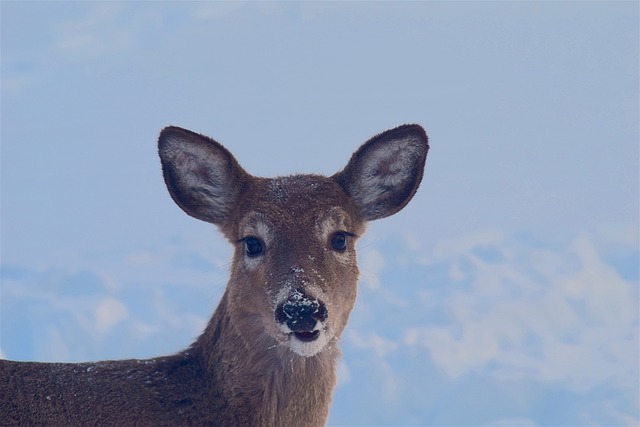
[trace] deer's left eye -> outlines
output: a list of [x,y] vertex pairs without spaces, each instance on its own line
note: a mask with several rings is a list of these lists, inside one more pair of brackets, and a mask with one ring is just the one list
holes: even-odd
[[330,244],[332,249],[338,252],[343,252],[346,250],[347,246],[348,234],[344,232],[337,232],[332,235]]

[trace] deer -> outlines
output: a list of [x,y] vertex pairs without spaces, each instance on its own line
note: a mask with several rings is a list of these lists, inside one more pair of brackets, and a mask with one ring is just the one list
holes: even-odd
[[355,247],[356,240],[364,234],[368,222],[393,215],[405,207],[413,197],[422,181],[429,144],[423,127],[409,123],[381,133],[366,141],[351,157],[345,168],[331,176],[299,174],[269,178],[257,177],[246,172],[228,150],[214,139],[173,125],[162,129],[157,143],[163,176],[171,198],[187,215],[215,225],[234,247],[228,282],[218,305],[203,332],[187,349],[172,355],[146,359],[113,360],[79,363],[49,363],[0,360],[0,425],[36,425],[201,426],[316,426],[326,424],[337,377],[337,365],[341,355],[338,345],[356,299],[359,272]]

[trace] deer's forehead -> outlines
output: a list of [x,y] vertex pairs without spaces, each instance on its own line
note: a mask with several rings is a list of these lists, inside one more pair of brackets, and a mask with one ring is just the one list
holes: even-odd
[[326,177],[310,175],[299,175],[269,179],[261,179],[245,196],[242,219],[238,228],[257,227],[264,223],[272,228],[291,227],[295,228],[321,226],[326,223],[345,226],[351,228],[359,228],[359,215],[352,201],[346,194],[340,185],[331,179]]
[[346,198],[344,191],[337,182],[329,178],[317,175],[294,175],[265,179],[259,183],[259,193],[266,202],[282,207],[290,207],[293,205],[303,205],[307,203],[311,200],[315,200],[316,204],[331,203],[335,203],[335,198]]
[[354,207],[352,202],[340,185],[330,178],[313,175],[294,175],[260,180],[252,192],[251,203],[263,209],[273,208],[274,211],[282,210],[299,214],[307,212],[321,212],[333,206],[339,206],[345,211],[350,213]]

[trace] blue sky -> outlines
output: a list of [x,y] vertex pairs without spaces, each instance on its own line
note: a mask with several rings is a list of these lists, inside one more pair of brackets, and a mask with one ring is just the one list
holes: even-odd
[[179,351],[195,338],[214,309],[226,283],[231,249],[214,227],[186,216],[171,200],[162,181],[155,145],[159,130],[170,123],[209,135],[226,145],[250,173],[266,176],[303,172],[332,173],[343,167],[353,151],[371,135],[403,123],[418,122],[428,130],[431,146],[424,181],[415,199],[398,215],[372,224],[358,248],[362,274],[358,301],[342,341],[343,357],[329,423],[340,425],[638,425],[639,173],[638,2],[354,2],[350,3],[76,2],[1,2],[1,351],[4,357],[23,360],[71,361],[154,356]]

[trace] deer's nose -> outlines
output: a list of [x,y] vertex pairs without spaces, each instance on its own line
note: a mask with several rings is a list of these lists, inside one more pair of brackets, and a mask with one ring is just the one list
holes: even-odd
[[293,291],[288,299],[278,306],[275,313],[276,321],[281,324],[286,324],[293,333],[300,333],[313,332],[318,321],[323,322],[327,317],[327,310],[325,304],[316,298],[311,297],[302,291],[297,289]]

